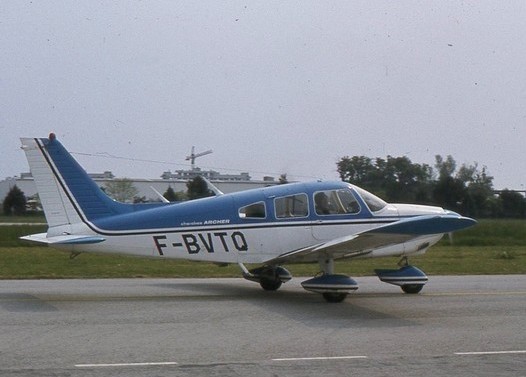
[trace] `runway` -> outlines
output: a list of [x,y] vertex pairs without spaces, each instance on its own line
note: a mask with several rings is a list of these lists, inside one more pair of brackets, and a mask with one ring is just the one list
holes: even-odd
[[399,288],[379,282],[375,277],[356,278],[361,287],[341,304],[327,304],[319,295],[305,291],[300,287],[301,278],[295,278],[276,292],[264,292],[257,284],[240,279],[132,279],[98,280],[20,280],[0,281],[0,376],[306,376],[492,376],[523,376],[526,369],[526,275],[506,276],[466,276],[430,277],[430,281],[420,295],[405,295]]

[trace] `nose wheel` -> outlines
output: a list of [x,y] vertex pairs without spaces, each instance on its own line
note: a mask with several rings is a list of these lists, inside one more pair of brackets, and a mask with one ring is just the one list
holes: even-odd
[[423,289],[424,285],[425,284],[405,284],[400,286],[403,292],[407,294],[417,294]]
[[399,263],[400,269],[376,269],[375,272],[381,281],[391,284],[399,286],[405,294],[417,294],[422,290],[428,279],[424,272],[414,266],[408,265],[407,257],[403,257]]

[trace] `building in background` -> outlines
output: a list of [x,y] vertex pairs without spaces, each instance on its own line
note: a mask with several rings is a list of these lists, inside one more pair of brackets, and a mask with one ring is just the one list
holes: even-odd
[[[197,167],[193,169],[187,170],[176,170],[174,174],[170,171],[164,172],[161,176],[162,179],[189,180],[193,179],[198,176],[202,176],[211,181],[239,181],[244,182],[251,181],[251,178],[248,172],[243,172],[239,174],[222,174],[216,171],[212,170],[203,170]],[[274,179],[270,177],[270,181]]]
[[[243,173],[236,175],[227,175],[212,171],[203,171],[198,168],[190,170],[179,170],[174,173],[169,172],[164,172],[160,179],[152,179],[128,178],[133,184],[138,191],[137,196],[141,198],[143,197],[150,201],[158,201],[159,199],[155,190],[162,194],[170,187],[176,192],[186,192],[187,188],[185,183],[198,175],[202,175],[209,180],[220,190],[225,193],[229,193],[256,188],[271,186],[277,184],[273,177],[266,177],[262,180],[252,180],[249,173]],[[0,204],[11,189],[15,185],[23,191],[26,198],[32,198],[38,193],[31,173],[23,173],[18,177],[9,177],[0,182]],[[102,173],[92,173],[88,174],[100,187],[104,187],[107,182],[119,179],[115,177],[111,171],[106,171]]]

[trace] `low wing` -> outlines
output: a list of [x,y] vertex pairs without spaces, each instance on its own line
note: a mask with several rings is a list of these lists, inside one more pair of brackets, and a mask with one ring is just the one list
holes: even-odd
[[452,215],[432,215],[428,216],[421,216],[401,220],[369,230],[335,239],[305,248],[285,253],[267,263],[274,264],[316,261],[320,254],[326,255],[335,259],[364,255],[375,249],[402,243],[422,237],[447,233],[457,231],[473,225],[477,222],[470,218]]
[[68,244],[72,245],[77,244],[87,244],[98,243],[106,240],[102,237],[98,236],[84,235],[63,235],[57,236],[47,237],[47,233],[41,233],[37,234],[34,234],[22,237],[19,238],[30,241],[39,242],[47,244]]

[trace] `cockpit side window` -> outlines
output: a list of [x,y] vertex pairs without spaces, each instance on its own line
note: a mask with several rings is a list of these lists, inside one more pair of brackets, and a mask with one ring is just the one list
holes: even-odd
[[263,202],[259,202],[240,208],[239,211],[239,217],[242,218],[266,218],[266,210],[265,203]]
[[276,218],[304,217],[308,217],[308,198],[306,194],[297,194],[284,197],[280,197],[275,199],[275,206]]
[[386,202],[374,195],[370,193],[369,192],[357,187],[354,187],[355,189],[369,208],[371,212],[376,212],[382,210],[387,204]]
[[350,190],[342,189],[330,190],[319,191],[314,194],[314,198],[315,210],[318,215],[328,215],[351,214],[355,214],[360,212],[360,208],[359,204]]

